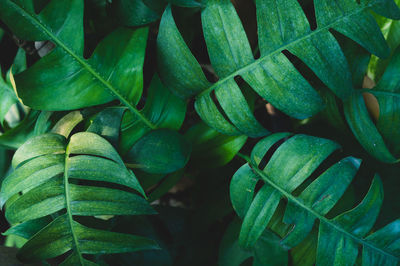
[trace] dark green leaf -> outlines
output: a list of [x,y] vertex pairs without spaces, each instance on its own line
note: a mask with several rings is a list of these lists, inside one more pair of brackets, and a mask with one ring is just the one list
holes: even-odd
[[195,164],[202,168],[204,167],[211,168],[222,166],[230,162],[243,146],[248,138],[244,135],[240,136],[230,136],[224,135],[202,123],[198,123],[186,132],[185,136],[192,144],[193,149],[191,157],[191,165]]
[[[208,0],[202,12],[202,23],[205,40],[212,65],[219,78],[218,82],[211,84],[205,77],[200,66],[185,43],[175,24],[170,7],[166,9],[162,18],[157,42],[158,46],[159,72],[164,83],[178,95],[189,97],[196,95],[195,107],[202,119],[211,126],[223,133],[230,135],[245,134],[252,137],[262,136],[268,134],[255,119],[242,94],[234,78],[240,76],[263,98],[282,111],[291,116],[300,119],[309,117],[320,111],[324,105],[321,98],[308,82],[294,67],[282,51],[287,50],[302,60],[338,97],[345,99],[351,95],[353,88],[349,67],[341,49],[329,29],[334,29],[357,42],[371,52],[381,57],[389,56],[389,49],[375,21],[369,12],[370,9],[387,17],[399,19],[400,11],[392,0],[377,0],[356,2],[343,0],[334,2],[323,0],[314,3],[317,23],[317,29],[312,31],[299,3],[295,0],[286,1],[256,0],[259,45],[261,56],[255,60],[240,20],[230,0]],[[218,109],[211,97],[213,91],[228,120]]]
[[[251,158],[235,175],[231,182],[231,196],[233,205],[239,216],[244,218],[239,237],[239,243],[246,248],[252,248],[260,237],[271,220],[282,197],[288,200],[283,220],[286,224],[290,224],[290,228],[281,243],[289,248],[297,245],[304,240],[311,231],[317,219],[319,220],[319,231],[317,257],[316,261],[317,265],[354,265],[358,254],[358,246],[362,245],[367,254],[362,254],[368,262],[380,261],[384,264],[399,260],[400,254],[398,249],[390,249],[389,244],[398,242],[398,237],[396,229],[390,237],[382,228],[382,236],[389,245],[382,245],[379,240],[380,236],[376,238],[368,236],[378,216],[383,199],[383,188],[379,177],[375,176],[368,192],[360,204],[350,210],[331,219],[324,217],[336,204],[349,186],[359,167],[360,163],[357,159],[350,157],[345,158],[334,164],[313,180],[308,183],[307,187],[302,185],[314,172],[332,152],[340,147],[332,141],[304,135],[296,135],[285,141],[272,151],[272,155],[265,167],[260,165],[264,157],[274,144],[286,135],[281,133],[268,137],[261,141],[254,147]],[[253,192],[257,181],[262,181],[265,185],[257,192]],[[296,195],[291,193],[296,190]]]
[[127,163],[134,168],[138,168],[150,173],[172,173],[184,167],[188,161],[192,149],[190,143],[181,135],[175,131],[164,129],[152,131],[143,137],[135,144],[127,155],[126,158]]

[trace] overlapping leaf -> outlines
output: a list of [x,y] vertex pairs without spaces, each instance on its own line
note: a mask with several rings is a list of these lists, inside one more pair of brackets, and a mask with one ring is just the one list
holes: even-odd
[[[24,50],[20,48],[15,57],[12,67],[8,70],[4,79],[0,73],[0,122],[2,129],[0,132],[0,145],[7,148],[16,149],[26,141],[32,134],[33,125],[38,115],[38,113],[34,111],[30,112],[23,107],[19,102],[18,97],[12,85],[14,81],[13,79],[13,75],[26,69],[26,56]],[[26,118],[22,117],[26,115]],[[5,119],[7,115],[8,119]]]
[[[35,13],[33,0],[7,0],[0,3],[0,16],[20,38],[28,40],[49,40],[55,44],[56,48],[25,71],[15,76],[15,80],[19,95],[26,104],[35,109],[55,111],[56,110],[68,110],[97,105],[119,99],[130,111],[125,113],[122,136],[120,146],[123,154],[127,153],[137,141],[152,129],[163,128],[179,129],[183,121],[186,108],[185,102],[168,92],[155,77],[149,90],[147,102],[144,109],[139,111],[137,105],[142,95],[143,85],[143,67],[147,38],[148,28],[135,29],[119,28],[104,39],[97,47],[89,59],[83,58],[84,43],[83,30],[83,1],[79,0],[50,1],[39,14]],[[183,140],[178,134],[175,138]],[[127,162],[136,161],[134,157]],[[181,146],[176,149],[186,148]]]
[[[10,78],[12,74],[10,69],[6,75],[6,79],[3,79],[3,78],[0,72],[0,124],[3,125],[5,117],[8,112],[13,105],[18,102],[18,99],[12,87]],[[25,58],[25,52],[24,54],[23,50],[19,50],[16,60],[18,61],[21,57]]]
[[[171,8],[167,8],[161,21],[158,42],[159,72],[164,83],[178,95],[185,97],[196,96],[195,107],[202,119],[219,131],[231,135],[245,134],[254,137],[267,134],[266,130],[257,122],[234,78],[240,76],[262,97],[287,114],[296,118],[310,117],[322,109],[324,105],[320,96],[281,52],[286,50],[298,57],[340,98],[345,99],[352,94],[353,88],[347,62],[336,40],[329,30],[333,29],[354,40],[379,57],[389,56],[389,49],[375,21],[369,12],[372,10],[384,16],[396,19],[400,19],[400,12],[393,0],[382,0],[360,1],[342,0],[338,1],[322,0],[314,1],[317,24],[316,30],[311,30],[309,23],[297,0],[282,1],[264,0],[256,0],[259,45],[261,56],[255,59],[239,18],[230,0],[207,0],[202,13],[202,23],[205,40],[212,65],[219,78],[218,82],[211,84],[206,78],[200,66],[186,45],[176,26],[172,15]],[[213,102],[213,92],[222,110]]]
[[[154,211],[143,197],[144,193],[134,174],[125,168],[124,164],[118,154],[106,140],[96,134],[88,132],[74,134],[68,141],[64,136],[52,132],[32,138],[18,149],[13,159],[14,172],[3,181],[0,193],[1,205],[6,205],[5,215],[8,221],[15,226],[11,228],[9,233],[23,235],[26,230],[32,230],[32,225],[39,219],[52,217],[52,221],[45,226],[32,236],[19,252],[18,257],[25,262],[39,261],[58,256],[70,251],[72,251],[62,265],[93,265],[82,254],[100,254],[130,252],[138,250],[158,248],[154,241],[138,236],[128,235],[89,228],[78,221],[80,216],[119,215],[132,215],[153,214]],[[114,188],[105,187],[100,184],[111,183],[125,187],[125,190]]]
[[[372,90],[361,90],[355,91],[351,97],[344,102],[344,108],[346,119],[353,133],[364,148],[374,157],[381,161],[389,163],[395,163],[399,161],[400,155],[400,84],[399,72],[400,62],[400,48],[397,48],[390,62],[378,83]],[[378,102],[378,118],[375,124],[368,111],[362,94],[366,92],[370,93],[375,96]]]
[[[391,54],[389,58],[381,59],[375,56],[372,56],[368,67],[368,76],[374,80],[379,80],[387,66],[390,61],[390,59],[393,55],[395,50],[400,44],[400,21],[396,20],[389,19],[375,14],[374,16],[379,25],[388,44],[391,49]],[[400,0],[394,0],[397,5],[400,5]]]
[[[395,265],[400,258],[400,231],[397,220],[373,234],[369,234],[378,216],[383,199],[383,188],[379,177],[375,176],[368,192],[364,199],[354,208],[331,219],[326,216],[339,200],[353,179],[358,169],[360,161],[352,157],[346,157],[327,169],[314,180],[310,180],[307,187],[299,191],[299,187],[312,175],[324,160],[340,147],[335,143],[329,140],[303,135],[290,136],[286,133],[278,133],[261,140],[255,147],[248,162],[237,171],[231,182],[231,198],[234,208],[243,221],[238,243],[245,247],[253,246],[267,226],[276,210],[282,197],[288,201],[283,220],[286,224],[290,224],[292,228],[282,241],[282,245],[290,248],[299,244],[310,232],[317,220],[319,220],[319,228],[316,265],[353,265],[357,258],[359,245],[363,246],[363,265]],[[254,192],[257,181],[262,181],[263,185],[258,192]],[[263,157],[272,155],[267,163]],[[296,196],[292,195],[296,189]]]
[[193,144],[193,149],[190,166],[196,166],[202,169],[219,167],[225,165],[231,161],[247,141],[247,136],[243,135],[239,136],[230,136],[224,135],[202,122],[200,122],[189,129],[184,136]]
[[278,266],[287,265],[288,261],[288,252],[279,244],[280,238],[272,232],[267,229],[263,233],[255,245],[251,250],[244,250],[239,244],[237,239],[240,231],[240,221],[234,220],[227,229],[221,242],[219,253],[219,266],[237,266],[242,265],[244,261],[251,257],[254,257],[253,266],[261,266],[265,265]]
[[135,29],[118,29],[105,38],[97,47],[89,59],[83,58],[84,44],[83,17],[84,1],[74,0],[50,1],[39,14],[35,14],[34,0],[8,0],[0,2],[0,17],[19,38],[33,41],[49,40],[57,46],[53,51],[25,71],[15,76],[18,93],[25,104],[35,109],[56,111],[76,109],[101,104],[118,99],[124,104],[151,128],[155,127],[135,108],[141,96],[143,87],[143,78],[142,71],[146,45],[148,28]]

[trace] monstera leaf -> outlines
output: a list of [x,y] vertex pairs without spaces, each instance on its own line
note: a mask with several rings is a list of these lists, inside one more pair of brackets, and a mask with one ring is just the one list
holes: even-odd
[[[397,48],[390,62],[381,78],[377,84],[373,89],[363,90],[358,90],[353,93],[352,97],[345,101],[344,108],[346,119],[352,131],[360,143],[372,156],[381,161],[389,163],[395,163],[399,161],[400,155],[400,83],[399,73],[400,59],[400,48]],[[376,97],[378,104],[378,117],[375,124],[368,111],[366,104],[363,98],[363,93],[370,93]]]
[[150,128],[155,126],[135,108],[141,96],[143,87],[143,78],[142,71],[146,45],[148,28],[141,28],[136,30],[123,28],[118,29],[102,40],[88,60],[83,57],[84,45],[83,19],[84,1],[74,0],[50,1],[39,14],[36,14],[33,0],[7,0],[0,3],[0,17],[18,37],[24,40],[31,40],[38,41],[49,40],[55,44],[56,48],[25,71],[15,76],[15,80],[19,96],[25,104],[35,109],[55,111],[60,110],[71,110],[96,105],[118,99],[124,104]]
[[[283,219],[285,223],[291,225],[291,229],[281,242],[283,246],[290,248],[295,246],[302,242],[311,231],[315,223],[319,219],[319,227],[316,262],[317,265],[354,265],[357,258],[359,245],[363,246],[362,257],[362,265],[396,265],[400,257],[400,229],[398,220],[373,233],[369,234],[378,216],[383,199],[383,188],[379,176],[375,176],[366,196],[356,207],[333,218],[325,217],[342,196],[353,179],[359,167],[360,161],[352,157],[347,157],[334,164],[326,170],[320,166],[333,152],[338,150],[341,146],[329,140],[303,135],[292,136],[287,133],[277,133],[262,140],[255,146],[247,163],[236,172],[231,182],[231,198],[235,211],[243,220],[238,242],[244,247],[249,248],[253,246],[264,231],[277,209],[279,203],[283,198],[287,200],[287,204]],[[255,193],[256,182],[262,182],[261,188]],[[307,180],[313,173],[318,176],[313,180]]]
[[[80,216],[123,215],[139,215],[155,213],[143,197],[144,193],[134,174],[125,167],[123,162],[110,143],[98,135],[88,132],[82,132],[74,135],[67,140],[64,136],[53,133],[44,134],[30,139],[16,151],[12,163],[15,169],[13,173],[6,177],[2,184],[0,194],[1,206],[6,205],[5,215],[7,219],[14,227],[9,229],[8,234],[27,235],[32,235],[28,241],[18,252],[19,259],[24,262],[33,262],[55,257],[72,251],[62,265],[93,265],[83,254],[100,254],[128,252],[146,249],[154,249],[158,247],[154,241],[143,237],[123,234],[90,228],[79,222]],[[48,224],[37,227],[38,222],[46,218],[50,220]],[[104,184],[113,184],[121,187],[113,188],[105,187]],[[34,227],[37,232],[32,234]]]
[[[142,96],[143,86],[143,65],[148,32],[148,28],[140,28],[135,30],[126,28],[119,28],[104,39],[97,47],[89,59],[83,57],[84,44],[83,25],[83,1],[79,0],[50,1],[39,14],[35,14],[35,6],[32,0],[18,1],[14,0],[0,2],[0,16],[20,38],[28,40],[49,40],[55,44],[56,48],[25,71],[15,76],[15,81],[19,96],[25,104],[35,109],[55,111],[76,109],[106,103],[116,99],[120,100],[129,110],[123,120],[123,131],[120,145],[123,154],[127,153],[141,137],[158,128],[166,128],[179,129],[185,115],[186,103],[175,96],[170,95],[155,77],[149,89],[148,102],[143,110],[138,110],[137,105]],[[182,140],[182,136],[176,134],[177,144]],[[183,152],[187,153],[186,148],[181,146]],[[128,162],[135,162],[134,158]],[[157,95],[162,92],[162,96]]]
[[[297,0],[282,1],[264,0],[256,0],[257,17],[260,57],[255,59],[240,20],[230,0],[207,0],[201,15],[204,35],[211,63],[220,80],[213,84],[207,80],[200,66],[185,43],[174,21],[170,6],[166,10],[161,21],[158,39],[159,72],[163,82],[178,95],[185,97],[196,96],[195,108],[203,120],[220,132],[231,135],[245,134],[252,137],[262,136],[268,133],[256,120],[235,78],[240,77],[262,97],[279,109],[292,117],[301,119],[309,117],[320,111],[324,106],[321,97],[291,63],[281,51],[288,51],[301,59],[340,99],[346,99],[352,94],[353,88],[348,64],[338,43],[329,30],[333,29],[356,41],[372,53],[380,57],[389,56],[390,51],[379,28],[369,10],[390,18],[400,19],[400,12],[393,0],[378,0],[362,1],[342,0],[338,1],[324,0],[314,1],[317,26],[316,30],[311,30],[309,23]],[[214,93],[218,103],[214,103]]]

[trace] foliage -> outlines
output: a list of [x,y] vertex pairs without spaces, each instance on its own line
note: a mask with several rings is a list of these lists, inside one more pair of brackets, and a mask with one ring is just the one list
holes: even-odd
[[[333,5],[329,0],[315,1],[317,28],[311,32],[309,23],[297,0],[281,1],[256,1],[260,57],[255,59],[242,25],[230,1],[209,0],[201,15],[204,35],[211,62],[219,78],[218,82],[211,84],[202,73],[201,68],[186,45],[175,24],[170,7],[166,10],[162,18],[158,38],[158,54],[160,74],[166,85],[174,90],[177,94],[185,97],[196,96],[196,109],[200,116],[211,126],[226,134],[234,135],[241,133],[254,137],[268,134],[255,119],[240,89],[233,78],[240,76],[261,96],[274,106],[292,117],[301,119],[310,117],[322,109],[324,105],[322,99],[307,81],[281,52],[286,50],[295,55],[314,71],[315,75],[339,97],[344,100],[352,93],[353,87],[348,65],[339,45],[329,30],[334,29],[357,42],[377,56],[384,57],[389,53],[388,46],[368,10],[371,9],[382,15],[395,19],[400,19],[400,12],[392,1],[363,1],[359,4],[354,1],[339,1]],[[217,108],[211,97],[213,91],[228,121]],[[269,26],[271,21],[276,21],[273,27]],[[369,32],[368,36],[362,32]]]
[[[320,220],[316,263],[329,265],[346,264],[353,265],[356,261],[359,243],[363,246],[362,265],[390,265],[396,263],[400,255],[397,241],[400,233],[397,220],[374,233],[366,237],[371,230],[377,218],[383,199],[383,190],[380,178],[376,175],[373,180],[368,192],[360,204],[354,208],[332,218],[325,217],[340,199],[352,181],[361,163],[356,158],[349,157],[342,159],[327,169],[320,170],[319,175],[305,187],[300,187],[316,170],[322,162],[340,147],[334,142],[324,139],[302,135],[292,136],[286,133],[276,133],[262,140],[255,146],[248,162],[237,171],[231,181],[231,197],[233,206],[239,217],[243,218],[243,223],[240,231],[239,242],[245,247],[252,247],[262,234],[275,212],[281,198],[285,197],[288,201],[282,222],[292,225],[287,234],[281,242],[283,246],[290,248],[299,244],[311,231],[316,219]],[[264,158],[274,145],[279,145],[273,152],[268,162],[263,162]],[[260,179],[264,183],[259,191],[255,193],[255,185]],[[281,169],[282,162],[286,163],[288,167]],[[292,195],[296,189],[296,196]]]
[[[118,154],[107,141],[93,133],[83,132],[72,135],[68,142],[63,135],[51,133],[41,135],[30,139],[18,149],[13,158],[12,164],[15,170],[4,179],[0,195],[2,205],[6,204],[6,218],[13,226],[5,233],[31,237],[18,254],[19,258],[24,262],[39,261],[57,256],[72,250],[72,254],[66,260],[65,264],[91,264],[83,258],[82,254],[115,253],[157,248],[155,241],[140,237],[126,235],[91,229],[74,220],[74,216],[127,215],[134,215],[153,214],[154,212],[146,201],[139,195],[121,190],[92,185],[88,185],[81,182],[77,184],[72,180],[88,180],[114,183],[128,187],[144,195],[144,192],[133,173],[126,169]],[[38,219],[43,219],[49,216],[53,216],[55,220],[32,232],[32,224],[38,223]],[[65,213],[59,212],[65,209]],[[18,194],[23,191],[22,195]]]
[[1,229],[5,238],[0,261],[57,265],[351,265],[398,265],[400,261],[399,179],[400,153],[400,30],[400,1],[394,0],[128,0],[1,0],[0,5],[0,200],[3,218],[9,223]]

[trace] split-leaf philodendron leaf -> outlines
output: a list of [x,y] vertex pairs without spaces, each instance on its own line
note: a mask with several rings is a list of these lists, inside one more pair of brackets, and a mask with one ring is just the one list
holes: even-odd
[[[374,265],[397,266],[400,262],[399,178],[400,142],[400,0],[0,0],[0,196],[1,218],[9,222],[3,226],[4,246],[15,247],[12,251],[20,263],[63,265],[207,265],[252,266]],[[0,265],[8,263],[0,255]]]
[[142,71],[148,32],[147,28],[134,29],[122,28],[117,29],[101,41],[89,59],[83,58],[84,44],[83,17],[84,0],[72,0],[50,1],[38,15],[35,11],[34,0],[8,0],[0,2],[0,17],[20,39],[38,41],[48,40],[55,44],[56,48],[25,71],[15,76],[15,80],[19,96],[25,104],[35,109],[56,111],[77,109],[109,102],[115,99],[119,100],[124,104],[150,128],[155,126],[137,110],[136,106],[142,94],[143,84],[143,78]]
[[[317,28],[311,31],[309,22],[297,0],[278,1],[270,0],[256,0],[258,34],[259,58],[255,59],[241,22],[230,0],[207,0],[201,14],[203,31],[211,63],[219,80],[215,83],[210,83],[206,78],[201,67],[187,46],[175,23],[171,8],[167,8],[162,17],[158,38],[158,46],[159,72],[164,83],[178,95],[185,97],[196,96],[195,107],[201,118],[211,126],[223,133],[230,135],[245,134],[252,137],[259,137],[268,133],[255,118],[235,78],[240,77],[262,97],[284,113],[299,119],[307,118],[322,110],[324,104],[319,94],[299,72],[281,51],[287,51],[302,60],[315,74],[325,84],[341,99],[347,99],[354,91],[347,61],[339,45],[329,30],[334,30],[352,39],[377,56],[386,58],[391,53],[378,26],[370,12],[371,10],[381,15],[394,19],[400,19],[400,10],[392,0],[335,1],[323,0],[314,1]],[[213,92],[222,110],[221,112],[213,100]]]
[[[93,265],[82,254],[103,254],[127,252],[148,249],[157,249],[158,245],[152,240],[143,237],[123,234],[90,228],[79,222],[79,217],[84,216],[119,215],[135,215],[154,214],[155,212],[144,198],[144,192],[133,173],[125,167],[122,160],[111,144],[101,137],[93,133],[83,132],[74,135],[68,139],[61,135],[53,133],[49,133],[32,138],[17,150],[12,162],[15,169],[13,173],[6,177],[2,184],[0,195],[1,206],[6,208],[5,214],[8,221],[15,226],[8,230],[13,234],[29,236],[29,240],[18,252],[19,260],[26,262],[36,262],[61,255],[67,252],[72,251],[63,265]],[[48,217],[50,222],[33,233],[25,232],[32,229],[31,222]],[[130,189],[131,191],[110,188],[83,182],[85,181],[113,183]]]
[[[379,176],[376,174],[364,199],[354,208],[332,218],[325,217],[343,195],[353,179],[360,165],[360,161],[353,157],[346,157],[331,166],[304,187],[302,185],[333,152],[341,148],[334,141],[303,135],[292,135],[288,133],[277,133],[263,139],[255,146],[247,163],[236,172],[231,182],[230,190],[233,207],[243,221],[239,237],[239,244],[246,248],[252,247],[263,233],[275,212],[281,199],[287,199],[287,205],[282,221],[292,227],[280,243],[285,247],[292,248],[302,242],[311,231],[317,220],[319,221],[316,265],[355,265],[360,246],[362,246],[362,265],[396,265],[400,258],[400,248],[398,240],[400,234],[399,219],[372,234],[371,230],[378,216],[383,200],[383,186]],[[256,182],[262,182],[261,188],[255,192]],[[301,191],[297,190],[302,187]]]

